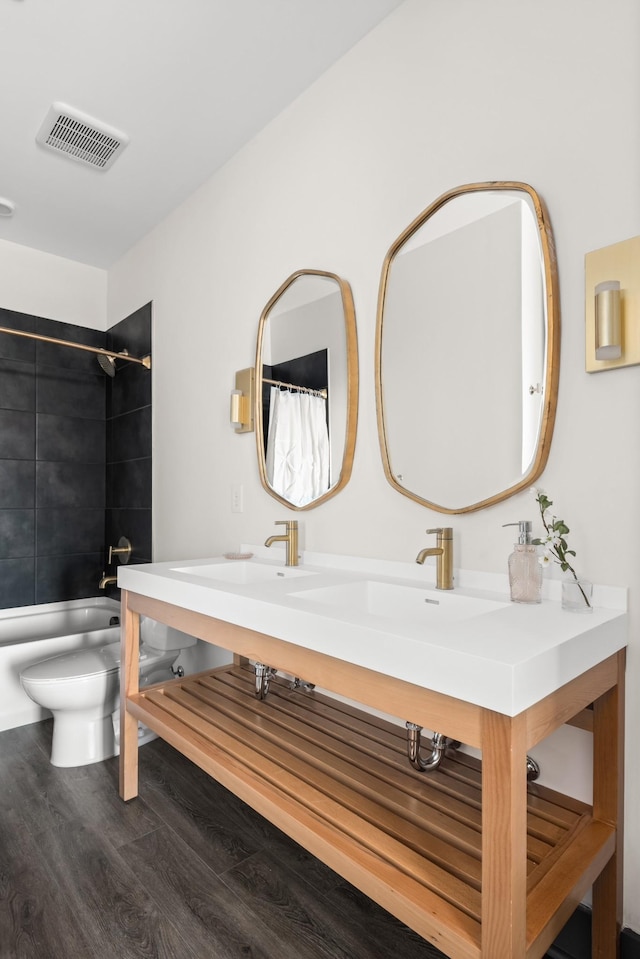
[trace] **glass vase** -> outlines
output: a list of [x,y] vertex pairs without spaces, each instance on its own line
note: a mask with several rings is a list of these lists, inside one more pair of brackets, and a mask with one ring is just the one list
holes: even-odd
[[593,588],[593,584],[589,581],[578,575],[577,578],[570,576],[562,580],[562,608],[573,612],[590,613],[593,609],[592,600]]

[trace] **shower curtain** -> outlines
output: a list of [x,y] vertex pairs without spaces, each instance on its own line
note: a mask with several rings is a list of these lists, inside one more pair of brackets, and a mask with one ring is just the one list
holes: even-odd
[[293,505],[305,506],[328,490],[330,479],[330,465],[329,442],[326,415],[326,400],[322,397],[302,392],[294,392],[272,387],[270,393],[270,404],[266,459],[266,471],[269,484],[273,490]]

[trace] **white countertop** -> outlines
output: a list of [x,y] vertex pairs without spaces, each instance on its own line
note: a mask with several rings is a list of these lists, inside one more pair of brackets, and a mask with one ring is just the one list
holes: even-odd
[[[559,582],[545,584],[545,597],[540,605],[511,604],[506,575],[456,571],[456,587],[450,594],[459,605],[464,597],[487,600],[488,611],[465,619],[447,619],[447,594],[434,589],[433,566],[304,552],[298,571],[306,574],[247,584],[220,581],[197,573],[197,568],[230,563],[222,557],[119,567],[118,584],[121,588],[223,620],[509,715],[514,716],[627,645],[626,588],[594,587],[594,611],[581,614],[563,610],[559,601]],[[442,607],[423,608],[415,618],[402,619],[324,603],[308,590],[325,589],[330,597],[335,589],[363,582],[379,584],[381,595],[386,583],[423,593],[427,603],[442,598]],[[285,571],[283,549],[250,546],[241,549],[255,553],[251,562]]]

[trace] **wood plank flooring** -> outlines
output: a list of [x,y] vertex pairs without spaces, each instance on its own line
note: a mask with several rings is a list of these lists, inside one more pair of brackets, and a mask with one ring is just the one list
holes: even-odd
[[58,769],[49,764],[51,721],[0,733],[0,959],[297,959],[443,959],[440,953],[341,879],[159,739],[140,749],[141,797],[125,805],[117,796],[117,759],[75,769]]
[[0,959],[318,959],[443,959],[442,954],[369,900],[159,739],[140,749],[141,796],[125,805],[117,796],[117,759],[74,769],[59,769],[49,764],[51,720],[0,733]]

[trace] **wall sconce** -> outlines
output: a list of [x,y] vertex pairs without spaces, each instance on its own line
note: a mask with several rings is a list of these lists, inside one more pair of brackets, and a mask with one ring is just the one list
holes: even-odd
[[622,337],[620,299],[620,281],[605,281],[595,286],[595,355],[597,361],[619,359],[622,354]]
[[235,387],[231,394],[230,419],[232,425],[237,433],[250,432],[254,430],[254,414],[255,370],[253,367],[236,372]]
[[640,364],[640,236],[587,254],[585,261],[586,372],[594,372]]

